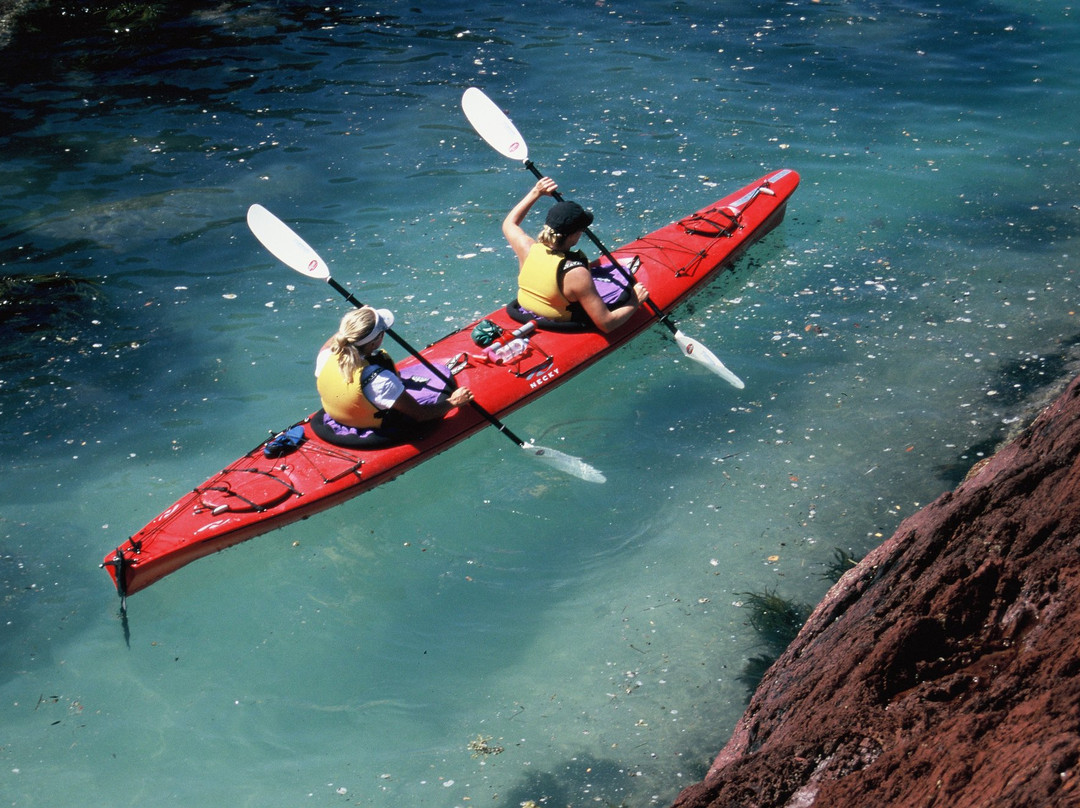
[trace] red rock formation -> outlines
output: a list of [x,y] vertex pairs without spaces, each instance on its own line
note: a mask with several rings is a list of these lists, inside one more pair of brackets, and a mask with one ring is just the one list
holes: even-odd
[[819,604],[794,642],[767,673],[732,736],[701,783],[687,788],[674,803],[675,808],[869,808],[907,806],[1080,807],[1080,449],[1080,381],[1079,377],[1018,438],[972,472],[960,486],[904,521],[895,534],[844,576]]

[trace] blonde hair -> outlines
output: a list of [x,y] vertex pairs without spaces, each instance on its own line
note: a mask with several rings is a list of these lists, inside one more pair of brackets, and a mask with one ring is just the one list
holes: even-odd
[[364,354],[356,343],[371,333],[377,322],[377,316],[375,310],[367,306],[352,310],[344,315],[340,323],[338,331],[331,337],[330,348],[332,354],[337,354],[338,364],[344,378],[351,383],[356,372],[361,366]]
[[562,251],[565,249],[561,243],[565,238],[564,235],[557,232],[548,225],[545,224],[535,240],[537,241],[550,249]]

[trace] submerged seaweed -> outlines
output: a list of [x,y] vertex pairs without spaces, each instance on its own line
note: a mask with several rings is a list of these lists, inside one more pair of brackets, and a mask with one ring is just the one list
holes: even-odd
[[834,550],[834,559],[830,562],[823,563],[824,569],[820,575],[820,577],[833,583],[837,583],[844,574],[858,564],[861,559],[857,557],[851,552],[837,546]]
[[755,689],[766,671],[795,638],[811,612],[811,607],[805,604],[786,599],[767,588],[759,593],[735,593],[744,599],[744,607],[750,611],[749,623],[759,636],[766,647],[766,651],[749,659],[738,678],[751,692]]
[[736,593],[745,599],[744,604],[750,611],[750,624],[768,646],[780,652],[794,639],[810,612],[810,606],[781,597],[767,588],[759,593]]
[[44,274],[0,276],[0,316],[5,328],[25,334],[53,328],[65,321],[79,319],[85,306],[98,299],[99,285],[90,280],[65,273],[57,272]]

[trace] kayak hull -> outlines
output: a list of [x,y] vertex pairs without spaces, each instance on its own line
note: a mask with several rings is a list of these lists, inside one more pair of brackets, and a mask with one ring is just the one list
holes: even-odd
[[[123,599],[195,560],[326,510],[392,479],[471,436],[490,423],[473,408],[463,408],[426,429],[422,436],[406,444],[374,449],[354,449],[331,445],[314,435],[309,416],[295,425],[304,427],[304,440],[299,446],[278,457],[267,457],[263,451],[271,437],[177,500],[104,558],[103,565]],[[780,169],[693,213],[611,252],[623,264],[640,259],[636,277],[649,289],[650,299],[665,315],[732,265],[743,251],[782,221],[788,200],[800,182],[797,172]],[[523,354],[501,365],[488,360],[471,340],[472,323],[420,351],[427,360],[444,364],[465,353],[469,360],[455,373],[458,385],[471,387],[477,403],[500,419],[573,377],[658,322],[648,307],[643,307],[616,332],[536,330]],[[510,331],[520,326],[501,308],[485,318]],[[397,365],[404,377],[418,362],[410,357]]]

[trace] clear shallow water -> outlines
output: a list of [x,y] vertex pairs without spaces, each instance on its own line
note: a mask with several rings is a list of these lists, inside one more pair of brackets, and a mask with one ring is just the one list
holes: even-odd
[[[5,611],[0,656],[0,794],[8,805],[381,805],[664,804],[702,773],[746,704],[745,665],[764,648],[748,624],[744,593],[768,590],[814,603],[829,584],[820,576],[837,546],[862,554],[954,481],[1060,366],[1076,335],[1077,22],[1069,4],[814,3],[593,5],[362,6],[316,12],[297,4],[218,4],[119,33],[87,17],[17,41],[3,53],[0,258],[5,278],[64,273],[65,283],[14,288],[3,308],[0,559]],[[460,91],[476,83],[509,110],[538,164],[599,213],[595,231],[613,245],[659,226],[774,168],[793,167],[804,177],[783,225],[677,316],[685,331],[712,346],[749,385],[738,393],[681,362],[658,328],[509,420],[515,431],[589,459],[609,476],[603,490],[547,473],[490,432],[342,507],[190,566],[132,598],[127,640],[100,557],[193,484],[313,406],[310,363],[343,304],[264,254],[242,224],[246,206],[259,201],[294,225],[362,299],[393,305],[411,341],[424,344],[492,309],[512,294],[513,272],[497,224],[531,181],[478,140],[459,111]],[[497,755],[468,749],[479,736]]]

